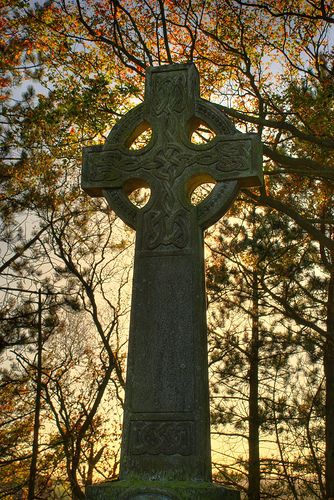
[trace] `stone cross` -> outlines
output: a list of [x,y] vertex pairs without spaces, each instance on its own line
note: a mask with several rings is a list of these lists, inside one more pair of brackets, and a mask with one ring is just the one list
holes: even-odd
[[[136,243],[125,399],[120,478],[125,480],[134,477],[152,480],[211,481],[211,471],[206,314],[203,231],[219,219],[228,209],[235,198],[240,187],[257,186],[262,183],[262,166],[261,143],[256,135],[239,133],[217,105],[200,98],[198,72],[193,64],[152,67],[147,70],[144,102],[130,111],[116,124],[104,144],[85,148],[83,161],[82,188],[92,196],[103,196],[124,222],[136,230]],[[196,207],[190,202],[191,193],[198,186],[213,179],[216,183],[210,195]],[[200,123],[215,131],[215,137],[206,144],[193,144],[189,138]],[[129,199],[129,194],[136,189],[149,186],[151,193],[149,201],[143,208],[136,207]],[[148,128],[152,129],[152,138],[146,146],[137,150],[129,149],[135,138]]]

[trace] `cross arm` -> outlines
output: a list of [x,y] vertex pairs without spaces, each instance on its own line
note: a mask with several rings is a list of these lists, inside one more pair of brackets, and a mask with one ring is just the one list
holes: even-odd
[[82,189],[93,197],[103,196],[103,190],[111,188],[121,188],[126,180],[131,176],[136,177],[136,172],[138,164],[138,159],[136,154],[119,145],[112,148],[105,149],[103,145],[96,145],[85,147],[83,151],[83,164],[81,182]]
[[191,146],[197,150],[191,157],[188,163],[194,173],[204,171],[211,176],[217,181],[238,180],[239,186],[244,187],[259,186],[263,184],[262,160],[262,144],[259,138],[254,134],[249,134],[237,133],[232,135],[218,136],[207,145]]

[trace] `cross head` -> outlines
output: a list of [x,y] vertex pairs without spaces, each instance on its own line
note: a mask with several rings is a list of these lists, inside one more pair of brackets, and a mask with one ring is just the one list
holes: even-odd
[[[105,196],[111,206],[127,224],[136,228],[138,219],[143,218],[144,239],[147,250],[158,249],[185,248],[189,237],[187,226],[194,217],[203,229],[222,216],[235,196],[236,189],[231,189],[231,181],[238,181],[233,186],[243,187],[259,185],[262,179],[261,143],[256,135],[240,133],[216,105],[200,98],[198,73],[194,64],[150,67],[147,72],[144,103],[138,106],[125,115],[112,130],[105,144],[84,148],[82,187],[90,196]],[[190,197],[194,188],[208,181],[215,181],[216,185],[208,199],[197,207],[191,206]],[[197,145],[190,141],[192,133],[200,123],[207,125],[217,136],[206,144]],[[150,202],[141,210],[129,201],[128,195],[139,187],[149,187],[151,191]],[[148,145],[142,149],[133,150],[129,148],[136,137],[150,127],[152,131],[152,137]]]

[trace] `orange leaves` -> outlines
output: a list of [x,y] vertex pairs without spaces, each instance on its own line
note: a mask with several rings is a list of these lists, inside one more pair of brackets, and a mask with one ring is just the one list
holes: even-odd
[[[0,88],[5,88],[10,84],[10,80],[9,77],[0,77]],[[3,96],[0,96],[0,100],[1,98]]]

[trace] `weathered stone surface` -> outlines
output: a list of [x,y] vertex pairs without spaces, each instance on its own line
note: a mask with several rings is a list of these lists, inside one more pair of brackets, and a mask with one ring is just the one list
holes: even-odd
[[238,491],[230,489],[210,483],[182,482],[176,482],[170,481],[166,482],[144,481],[112,481],[93,486],[87,488],[87,498],[94,500],[176,500],[240,500],[240,495]]
[[[239,133],[219,107],[200,98],[198,72],[193,64],[148,68],[146,81],[145,102],[125,115],[111,132],[104,146],[94,146],[85,149],[82,179],[82,186],[92,196],[105,196],[109,204],[126,223],[136,229],[136,242],[123,433],[120,476],[122,480],[137,477],[147,480],[211,481],[211,471],[205,285],[204,275],[203,230],[219,219],[229,208],[241,186],[259,185],[262,179],[261,143],[255,135]],[[206,145],[191,144],[190,136],[201,121],[216,133],[216,137]],[[199,185],[212,179],[216,180],[216,185],[209,196],[196,207],[190,203],[191,192]],[[135,188],[149,186],[151,190],[150,201],[141,210],[131,203],[128,196]],[[149,127],[153,128],[152,138],[147,146],[139,150],[129,150],[130,146],[135,137]],[[105,498],[94,496],[94,488],[90,488],[88,498]]]

